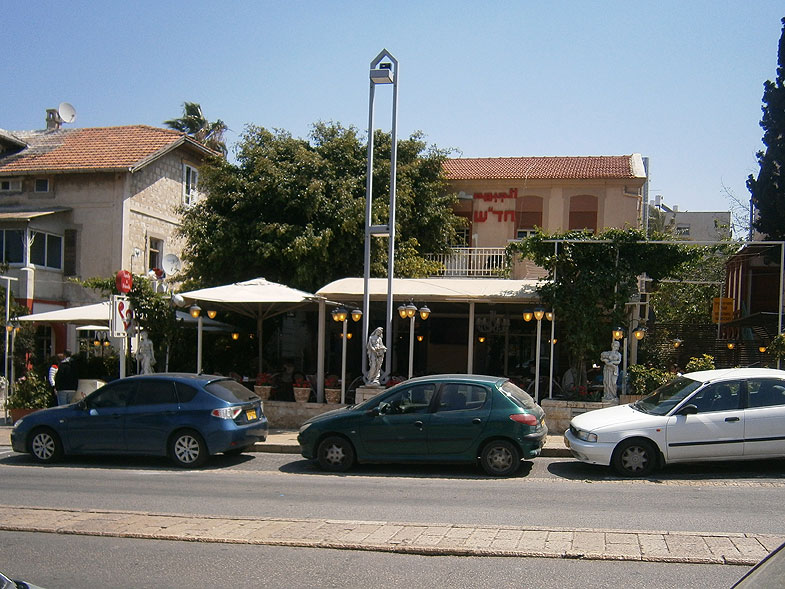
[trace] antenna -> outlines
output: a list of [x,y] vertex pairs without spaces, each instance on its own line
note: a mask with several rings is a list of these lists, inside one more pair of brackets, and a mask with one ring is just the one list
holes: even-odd
[[63,102],[59,104],[57,111],[60,118],[64,123],[72,123],[76,118],[76,112],[74,108],[71,104],[66,102]]
[[167,276],[175,274],[179,271],[181,267],[181,263],[179,258],[174,254],[166,254],[162,260],[162,268]]

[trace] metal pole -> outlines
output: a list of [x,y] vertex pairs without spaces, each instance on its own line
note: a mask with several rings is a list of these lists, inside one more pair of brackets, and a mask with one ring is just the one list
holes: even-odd
[[202,373],[202,347],[203,325],[203,318],[201,313],[198,318],[197,341],[197,373],[200,374]]
[[346,378],[346,362],[347,340],[347,323],[348,319],[344,319],[342,327],[342,353],[341,376],[341,404],[345,404]]
[[392,353],[393,291],[395,239],[396,197],[397,153],[397,111],[399,67],[397,60],[388,53],[387,55],[394,65],[391,141],[390,195],[389,200],[389,209],[388,274],[387,303],[386,318],[386,340],[387,354],[385,360],[385,372],[388,377],[392,374]]
[[409,349],[409,359],[408,378],[411,379],[413,375],[413,357],[414,335],[415,318],[413,315],[410,319]]
[[553,377],[554,361],[553,363],[554,353],[555,321],[555,314],[552,314],[551,323],[550,347],[549,364],[549,399],[552,399],[553,395]]
[[540,369],[540,359],[541,337],[541,319],[537,319],[536,342],[536,349],[535,372],[535,402],[539,403],[539,391]]
[[373,159],[373,137],[374,103],[375,84],[371,79],[369,94],[369,111],[368,136],[366,194],[365,229],[364,254],[364,283],[363,304],[362,359],[362,373],[365,381],[367,379],[368,361],[365,349],[368,341],[370,316],[369,310],[370,296],[369,292],[370,270],[371,236],[372,212]]

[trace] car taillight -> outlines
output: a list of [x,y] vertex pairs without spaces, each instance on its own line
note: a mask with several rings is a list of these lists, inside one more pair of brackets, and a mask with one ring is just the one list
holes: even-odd
[[226,408],[220,408],[211,410],[211,415],[222,419],[226,419],[233,420],[241,413],[242,409],[241,407],[230,407]]
[[538,421],[535,415],[531,414],[513,414],[508,417],[513,421],[534,427],[538,426]]

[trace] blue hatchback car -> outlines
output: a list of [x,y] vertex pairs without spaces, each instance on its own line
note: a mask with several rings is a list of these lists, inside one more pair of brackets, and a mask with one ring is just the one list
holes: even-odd
[[135,376],[114,381],[98,389],[77,403],[38,411],[27,416],[16,423],[11,433],[13,451],[31,454],[39,462],[50,463],[70,454],[139,455],[169,456],[176,465],[183,467],[199,467],[214,453],[239,454],[267,437],[268,426],[260,398],[234,380],[219,376],[171,373]]

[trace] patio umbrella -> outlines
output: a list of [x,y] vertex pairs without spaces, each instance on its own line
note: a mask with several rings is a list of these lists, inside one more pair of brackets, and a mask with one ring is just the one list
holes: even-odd
[[[299,290],[260,277],[241,282],[180,293],[187,304],[197,303],[201,306],[226,310],[257,319],[258,367],[262,371],[262,324],[263,320],[289,311],[298,307],[322,299],[314,294]],[[201,370],[201,345],[198,345],[198,356],[197,360],[198,370]],[[201,343],[201,330],[198,336]]]

